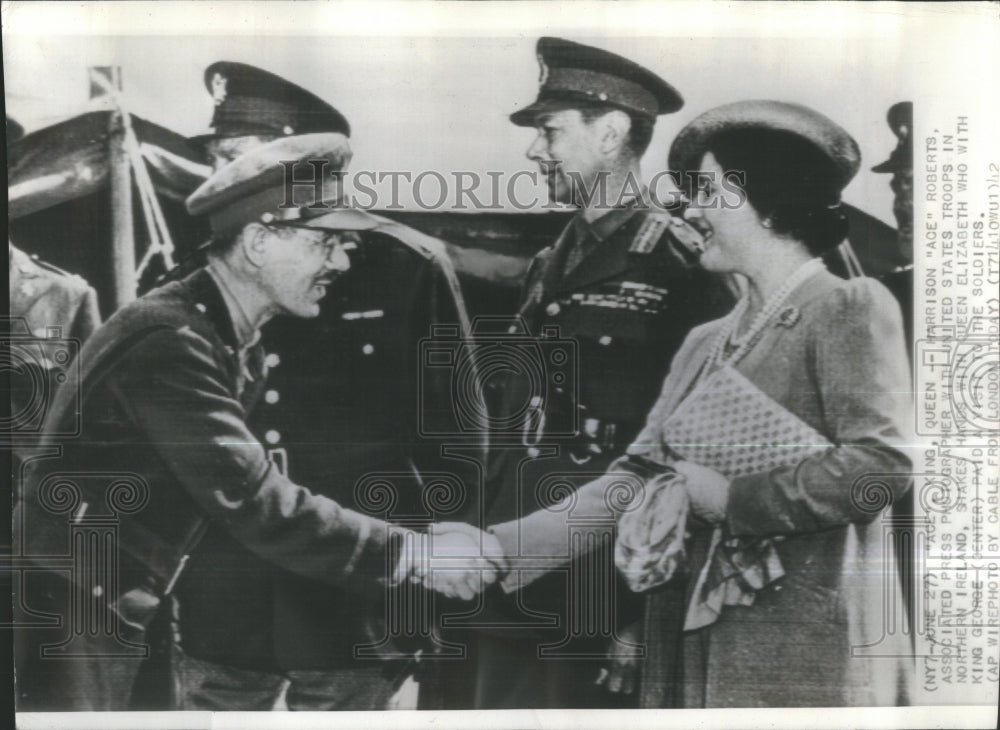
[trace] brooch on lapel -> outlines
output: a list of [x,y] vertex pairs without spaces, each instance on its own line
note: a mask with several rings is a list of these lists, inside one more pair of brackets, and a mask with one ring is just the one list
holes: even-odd
[[781,326],[791,328],[799,321],[801,314],[798,308],[793,306],[789,306],[782,310],[778,316],[776,326]]

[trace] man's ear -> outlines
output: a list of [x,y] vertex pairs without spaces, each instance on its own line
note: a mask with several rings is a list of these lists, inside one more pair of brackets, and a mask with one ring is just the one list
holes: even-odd
[[259,223],[250,223],[241,231],[239,246],[245,260],[256,269],[262,267],[267,260],[269,233],[266,227]]
[[626,112],[615,109],[604,115],[601,119],[603,127],[600,142],[601,150],[604,154],[612,157],[616,156],[626,143],[631,126],[631,119]]

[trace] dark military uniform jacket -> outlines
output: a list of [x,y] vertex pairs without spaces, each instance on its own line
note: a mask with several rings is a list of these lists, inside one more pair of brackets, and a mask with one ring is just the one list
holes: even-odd
[[[566,346],[574,365],[545,362],[545,387],[534,407],[529,380],[515,374],[500,385],[500,421],[521,410],[526,416],[493,438],[508,445],[494,445],[485,508],[486,524],[495,524],[524,516],[565,496],[565,486],[575,488],[601,475],[638,434],[658,393],[674,353],[692,326],[722,315],[732,306],[732,294],[720,278],[684,263],[670,251],[669,214],[650,210],[637,202],[627,208],[615,209],[588,225],[580,214],[575,216],[555,244],[539,253],[529,268],[521,315],[532,336],[540,336],[541,356],[550,360],[552,350]],[[528,610],[565,611],[565,575],[550,577],[525,591],[521,599]],[[585,256],[575,268],[564,274],[566,256],[579,240],[585,246]]]
[[[245,551],[318,583],[348,585],[359,594],[381,595],[392,560],[388,546],[392,528],[295,484],[271,464],[264,448],[246,427],[246,415],[264,387],[263,354],[258,346],[240,353],[229,314],[217,286],[206,270],[202,270],[155,290],[116,313],[83,347],[80,369],[58,392],[48,417],[46,432],[65,433],[76,418],[78,436],[58,440],[63,455],[32,461],[26,468],[24,496],[15,520],[24,553],[38,557],[44,568],[47,556],[69,556],[70,524],[82,515],[116,517],[122,570],[105,592],[112,608],[133,625],[148,623],[156,609],[146,602],[139,608],[119,599],[137,585],[158,600],[172,590],[179,600],[182,635],[194,623],[202,636],[228,635],[244,626],[246,597],[232,572],[242,570]],[[134,493],[117,512],[109,495],[122,474]],[[28,609],[36,608],[30,581],[22,598]],[[56,641],[61,629],[47,632]]]
[[[479,472],[467,462],[441,455],[443,445],[465,444],[471,453],[482,453],[482,432],[463,433],[454,418],[451,400],[452,368],[425,368],[420,343],[436,335],[444,347],[459,348],[468,329],[468,317],[444,243],[409,227],[372,215],[372,225],[351,255],[351,268],[331,286],[318,318],[275,321],[264,328],[262,340],[269,364],[268,385],[250,421],[251,428],[288,476],[353,509],[419,529],[431,521],[452,518],[463,503],[465,484],[476,485]],[[228,575],[217,574],[214,579],[240,586],[243,613],[228,632],[202,632],[196,624],[184,634],[184,647],[204,658],[270,670],[341,669],[356,664],[355,647],[378,644],[386,635],[386,604],[382,597],[370,602],[340,588],[305,579],[290,571],[277,569],[245,551],[241,556],[232,552],[233,566]],[[416,647],[407,639],[384,645],[384,654],[405,654]],[[443,503],[437,499],[442,476],[453,489]]]

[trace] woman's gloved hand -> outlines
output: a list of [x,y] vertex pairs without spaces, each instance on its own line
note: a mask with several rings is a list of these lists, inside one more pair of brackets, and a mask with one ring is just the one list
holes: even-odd
[[731,481],[719,472],[689,461],[679,460],[671,464],[683,478],[683,482],[691,502],[691,507],[696,517],[710,524],[718,524],[725,520]]

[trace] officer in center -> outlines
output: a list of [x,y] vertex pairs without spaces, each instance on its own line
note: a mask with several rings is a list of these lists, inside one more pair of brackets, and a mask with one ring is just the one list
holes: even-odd
[[[321,304],[317,319],[289,319],[263,330],[261,343],[267,353],[268,383],[260,404],[247,423],[265,446],[272,461],[291,478],[319,486],[321,493],[348,507],[364,511],[355,488],[368,474],[385,474],[395,494],[394,510],[377,515],[386,520],[423,513],[422,489],[427,472],[468,472],[465,462],[442,458],[439,441],[420,434],[417,384],[431,392],[430,402],[447,403],[451,380],[443,373],[420,371],[419,344],[435,325],[448,325],[460,336],[468,330],[468,316],[452,265],[440,240],[388,219],[352,208],[328,213],[326,226],[338,225],[351,265]],[[365,602],[337,587],[325,586],[267,564],[237,546],[232,546],[233,569],[218,572],[217,579],[242,583],[247,601],[227,629],[206,623],[182,636],[185,651],[207,659],[288,679],[271,697],[281,707],[306,710],[383,710],[401,680],[414,666],[402,657],[421,647],[415,636],[379,644],[387,635],[385,602]],[[277,75],[248,64],[222,60],[206,68],[203,81],[214,103],[210,132],[192,139],[214,169],[276,138],[321,132],[352,133],[345,115],[313,93]],[[375,651],[355,653],[356,647],[379,645]],[[245,707],[205,707],[209,709],[250,709]],[[308,177],[309,166],[296,178]]]
[[[537,132],[526,154],[546,178],[551,199],[579,208],[557,240],[530,263],[519,313],[534,337],[557,327],[558,338],[578,343],[577,387],[549,387],[544,402],[531,401],[529,384],[515,376],[500,384],[498,423],[521,407],[527,420],[492,438],[486,511],[488,525],[518,518],[563,495],[558,489],[544,495],[546,479],[567,481],[578,487],[601,472],[633,441],[657,395],[675,350],[692,327],[726,313],[734,301],[725,283],[693,266],[674,231],[684,226],[667,212],[652,205],[641,185],[640,161],[649,144],[657,117],[682,108],[681,94],[653,72],[614,53],[562,39],[542,37],[537,45],[542,80],[537,100],[509,117],[514,124]],[[622,657],[642,641],[641,604],[619,579],[615,606],[582,607],[565,573],[553,574],[522,591],[509,603],[495,593],[489,596],[507,628],[471,630],[470,651],[476,666],[464,688],[476,709],[635,707],[631,685],[637,665]],[[563,655],[538,658],[541,645],[557,645],[568,634],[571,611],[613,611],[616,637],[582,636],[559,647]],[[559,616],[558,626],[540,628],[539,613]],[[604,175],[607,195],[584,197]],[[515,436],[514,447],[500,448],[505,436]],[[457,671],[443,691],[463,680]],[[615,575],[610,556],[604,574]]]

